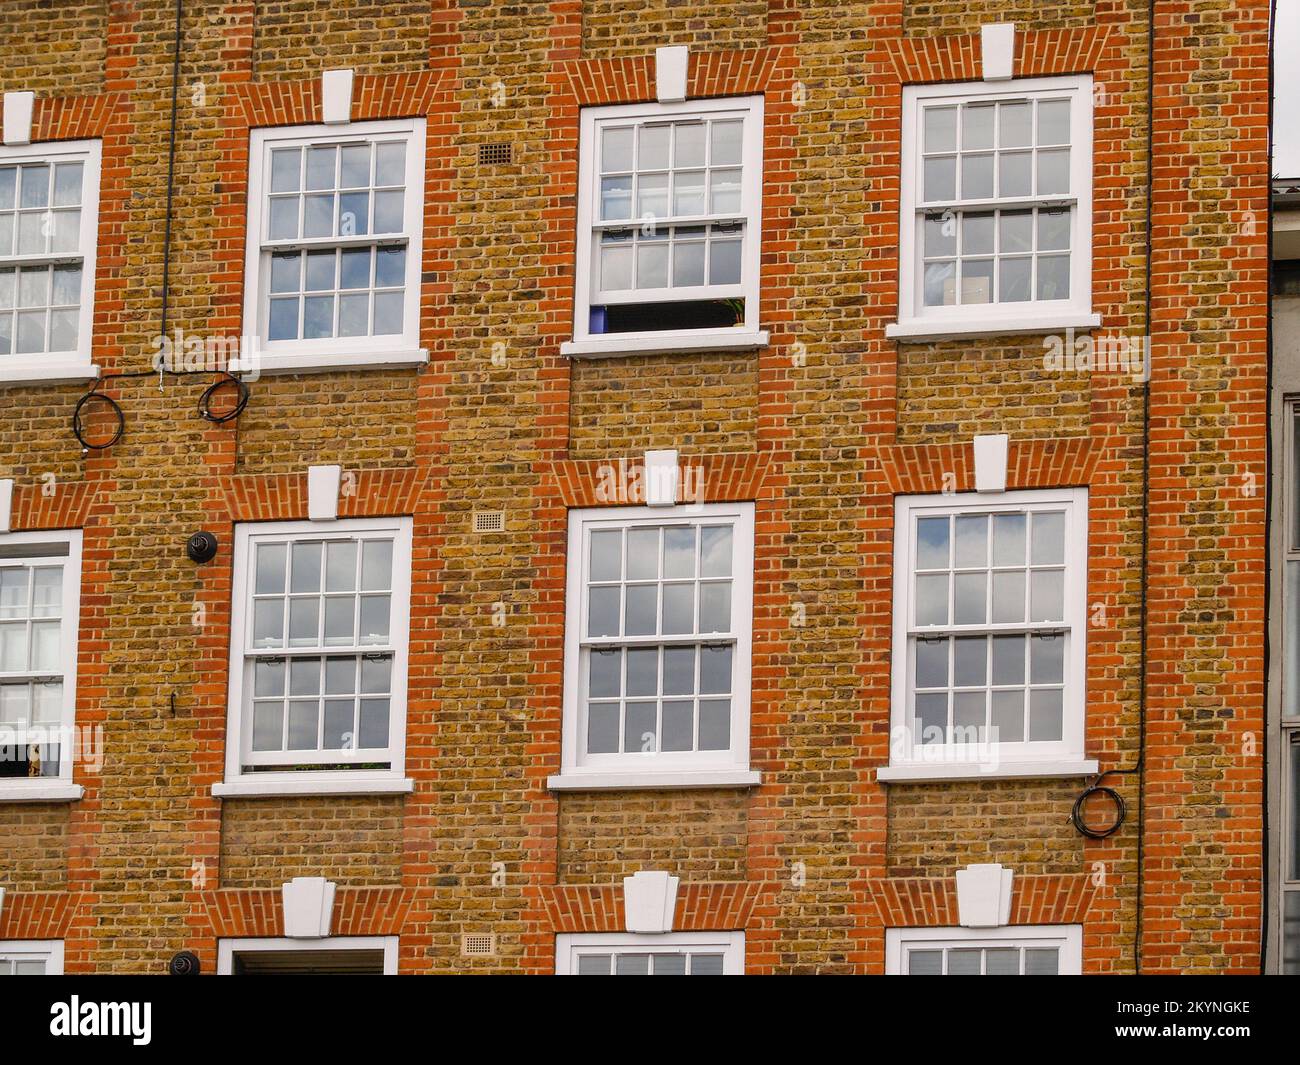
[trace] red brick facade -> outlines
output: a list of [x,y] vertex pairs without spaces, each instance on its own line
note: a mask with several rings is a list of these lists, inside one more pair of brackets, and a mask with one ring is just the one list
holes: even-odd
[[[881,973],[886,928],[956,925],[955,870],[976,861],[1015,868],[1012,924],[1082,924],[1085,973],[1133,972],[1140,909],[1142,972],[1258,972],[1262,911],[1264,666],[1267,261],[1267,3],[1157,2],[1150,146],[1146,3],[887,0],[859,3],[723,0],[690,13],[669,0],[366,4],[209,2],[186,5],[176,156],[168,328],[238,337],[242,324],[250,129],[319,122],[321,69],[354,68],[353,120],[423,116],[427,122],[420,336],[427,366],[262,377],[242,417],[216,426],[193,416],[205,378],[106,380],[127,422],[116,446],[84,455],[67,425],[82,386],[29,384],[0,390],[0,477],[14,479],[13,530],[84,529],[77,725],[103,727],[104,768],[75,774],[85,796],[74,803],[0,803],[0,939],[64,938],[67,972],[158,972],[183,948],[215,970],[218,938],[281,934],[280,884],[296,875],[336,881],[335,934],[400,936],[401,972],[553,971],[556,933],[621,930],[622,877],[643,868],[678,874],[677,929],[744,930],[746,972]],[[973,488],[973,435],[1010,434],[1008,489],[1087,486],[1089,493],[1087,752],[1105,770],[1134,768],[1141,749],[1140,677],[1146,675],[1144,774],[1109,777],[1130,807],[1124,828],[1105,840],[1084,839],[1067,822],[1083,779],[879,783],[875,771],[889,761],[894,496]],[[559,793],[546,787],[561,759],[567,509],[600,505],[600,468],[666,446],[701,469],[706,500],[756,503],[750,763],[763,779],[752,791]],[[1125,374],[1046,372],[1041,335],[911,343],[885,339],[898,303],[900,117],[903,85],[980,79],[980,24],[1016,21],[1015,76],[1094,75],[1092,303],[1108,333],[1152,336],[1148,524],[1143,529],[1144,388]],[[406,760],[412,795],[216,799],[225,765],[234,524],[307,517],[307,466],[338,463],[351,478],[339,515],[414,517]],[[655,100],[655,46],[690,45],[689,97],[764,95],[761,350],[569,361],[558,350],[572,335],[579,116],[582,107]],[[36,91],[32,140],[103,139],[93,358],[106,373],[148,369],[161,319],[173,5],[152,0],[62,4],[58,20],[28,0],[8,0],[3,91]],[[198,528],[217,533],[217,559],[196,568],[183,545]],[[494,956],[462,957],[462,934],[494,933]],[[511,141],[510,164],[479,165],[478,145]],[[476,510],[502,510],[502,532],[473,533]],[[1154,185],[1149,262],[1145,194],[1149,145]]]

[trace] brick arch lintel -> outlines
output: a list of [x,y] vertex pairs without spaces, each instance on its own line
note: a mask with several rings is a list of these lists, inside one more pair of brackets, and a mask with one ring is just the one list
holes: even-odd
[[[892,494],[920,494],[947,491],[970,491],[974,489],[974,450],[972,441],[957,443],[902,445],[887,445],[867,450],[868,461]],[[1088,436],[1066,438],[1018,440],[1009,441],[1007,490],[1038,488],[1086,486],[1091,482],[1100,459],[1107,449],[1107,440]]]
[[[901,84],[919,84],[954,81],[978,81],[981,77],[981,34],[971,34],[950,34],[928,37],[901,36],[884,40],[879,50],[882,59],[894,70]],[[1109,26],[1029,30],[1017,26],[1013,76],[1020,77],[1060,75],[1091,72],[1098,67],[1111,37]]]
[[[776,890],[774,885],[755,882],[684,882],[679,887],[673,923],[673,931],[713,931],[742,930],[746,928],[761,897]],[[559,933],[609,933],[625,931],[622,884],[609,885],[548,885],[541,889],[543,906],[552,931]]]
[[[867,887],[882,926],[886,928],[959,927],[956,883],[954,877],[896,877],[873,880]],[[1087,873],[1015,876],[1013,884],[1010,925],[1080,924],[1084,922],[1096,894],[1095,883]]]
[[[372,936],[401,934],[420,892],[413,888],[393,887],[349,887],[341,885],[337,888],[331,934],[335,936]],[[215,938],[253,937],[279,937],[283,935],[283,907],[280,889],[217,889],[200,892],[199,903]]]

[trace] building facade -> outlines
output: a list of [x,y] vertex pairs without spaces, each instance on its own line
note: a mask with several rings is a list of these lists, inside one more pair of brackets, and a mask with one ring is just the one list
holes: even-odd
[[8,754],[0,770],[0,967],[51,972],[259,971],[833,973],[1257,973],[1266,937],[1265,764],[1278,750],[1265,699],[1269,311],[1268,8],[1267,2],[634,0],[191,3],[6,0],[0,175],[0,701]]

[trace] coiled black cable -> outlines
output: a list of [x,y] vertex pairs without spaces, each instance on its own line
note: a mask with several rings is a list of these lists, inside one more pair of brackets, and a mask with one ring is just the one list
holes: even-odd
[[[1071,811],[1070,820],[1079,833],[1091,839],[1104,839],[1118,831],[1126,819],[1127,809],[1125,801],[1116,789],[1100,785],[1100,781],[1110,773],[1101,773],[1090,784],[1077,798]],[[1084,808],[1090,798],[1098,795],[1102,796],[1114,803],[1115,811],[1113,821],[1103,827],[1088,824],[1084,816]]]
[[[250,387],[240,378],[227,372],[203,391],[198,402],[198,415],[213,424],[223,424],[239,417],[247,406],[251,396]],[[237,398],[233,406],[222,414],[213,413],[212,404],[223,388],[233,385],[236,390]]]
[[[102,450],[112,447],[122,437],[125,427],[125,418],[121,406],[109,396],[96,390],[97,386],[80,398],[75,406],[71,421],[73,434],[85,450]],[[97,401],[112,412],[116,423],[116,427],[110,438],[103,442],[94,442],[87,438],[85,425],[82,420],[83,410],[93,401]]]

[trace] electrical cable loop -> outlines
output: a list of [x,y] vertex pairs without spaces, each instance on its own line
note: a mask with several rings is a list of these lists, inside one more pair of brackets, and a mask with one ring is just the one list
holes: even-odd
[[[213,424],[223,424],[238,418],[248,405],[251,393],[247,383],[240,378],[228,372],[223,372],[221,376],[204,390],[198,401],[198,415]],[[217,397],[222,394],[222,389],[232,385],[236,390],[237,397],[233,405],[226,411],[219,413],[212,411],[213,404]]]
[[[1113,788],[1101,785],[1100,782],[1108,773],[1103,773],[1093,779],[1087,788],[1078,796],[1071,811],[1070,820],[1079,833],[1091,839],[1105,839],[1117,832],[1126,819],[1127,807],[1123,797]],[[1102,826],[1087,823],[1084,814],[1084,807],[1093,796],[1101,796],[1112,803],[1115,809],[1112,821]]]
[[[71,419],[71,428],[75,437],[86,451],[109,449],[121,439],[125,428],[125,417],[121,407],[112,397],[98,391],[98,383],[77,401]],[[87,407],[97,408],[110,412],[116,426],[107,440],[93,441],[87,435],[87,428],[83,419],[83,414],[88,415]]]

